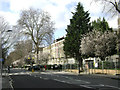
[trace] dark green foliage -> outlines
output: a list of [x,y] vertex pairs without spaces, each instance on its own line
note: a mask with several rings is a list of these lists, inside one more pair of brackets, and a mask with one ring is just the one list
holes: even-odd
[[70,18],[70,25],[68,25],[66,30],[67,34],[65,38],[64,44],[64,48],[65,54],[66,56],[73,57],[78,60],[81,56],[80,53],[80,46],[81,42],[82,34],[84,34],[91,30],[90,18],[89,15],[88,11],[85,12],[83,7],[79,2],[76,9],[76,11],[74,14],[72,11],[73,16],[71,20]]
[[100,17],[99,19],[93,21],[92,24],[93,29],[100,31],[102,31],[104,34],[104,32],[110,30],[108,31],[112,31],[112,28],[109,27],[108,23],[105,19],[104,17],[103,17],[102,21]]
[[73,16],[71,20],[70,18],[70,25],[68,25],[66,30],[67,34],[65,38],[64,45],[63,50],[64,48],[65,53],[65,56],[68,57],[72,57],[76,59],[78,62],[79,60],[79,74],[80,72],[80,66],[82,69],[82,60],[80,48],[82,35],[90,31],[91,31],[92,28],[91,27],[90,19],[88,11],[85,12],[83,7],[79,2],[76,9],[76,11],[74,14],[72,11]]

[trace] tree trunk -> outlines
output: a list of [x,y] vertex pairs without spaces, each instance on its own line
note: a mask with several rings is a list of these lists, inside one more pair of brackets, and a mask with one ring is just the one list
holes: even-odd
[[51,43],[50,46],[50,60],[49,58],[50,62],[52,60],[51,49]]
[[118,50],[119,60],[120,62],[120,29],[119,27],[118,36]]
[[79,75],[80,73],[80,59],[77,61],[79,61],[78,70]]
[[[118,47],[117,49],[118,57],[119,55],[118,61],[120,61],[120,15],[118,15],[118,25],[117,38],[117,43]],[[119,1],[120,3],[120,0]]]
[[80,58],[80,63],[81,71],[83,71],[83,69],[82,58]]
[[82,59],[81,57],[78,59],[79,63],[78,67],[79,65],[78,70],[79,75],[82,69],[83,71],[82,63]]
[[39,51],[37,46],[37,62],[35,62],[40,64],[40,62],[38,62],[38,55]]

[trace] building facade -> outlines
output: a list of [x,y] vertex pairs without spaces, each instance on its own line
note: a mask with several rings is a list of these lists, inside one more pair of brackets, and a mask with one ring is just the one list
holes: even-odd
[[64,44],[63,45],[64,39],[64,37],[62,37],[60,38],[55,40],[54,43],[49,46],[43,48],[43,55],[45,53],[49,53],[49,56],[48,65],[58,64],[56,65],[60,64],[62,65],[65,64],[74,64],[75,62],[76,61],[72,58],[67,58],[66,60],[63,48]]

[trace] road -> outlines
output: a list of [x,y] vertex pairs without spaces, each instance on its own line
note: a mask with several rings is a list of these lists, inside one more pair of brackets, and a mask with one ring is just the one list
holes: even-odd
[[14,80],[13,84],[13,88],[82,88],[82,87],[75,85],[64,83],[50,79],[48,79],[36,77],[31,76],[27,75],[15,75],[17,76],[12,76],[10,77]]
[[10,74],[9,74],[12,81],[12,86],[14,89],[19,88],[82,88],[82,90],[84,90],[86,88],[89,90],[89,89],[100,90],[120,90],[120,86],[119,85],[120,81],[118,80],[113,79],[104,77],[89,75],[76,75],[65,73],[58,72],[56,71],[40,72],[41,73],[37,72],[32,73],[23,69],[13,69]]

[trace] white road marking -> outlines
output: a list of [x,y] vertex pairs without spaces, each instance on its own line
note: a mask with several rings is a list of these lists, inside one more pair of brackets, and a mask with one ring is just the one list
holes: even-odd
[[61,76],[61,77],[68,78],[70,77],[65,76]]
[[100,84],[98,85],[103,86],[104,86],[106,85]]
[[[76,81],[84,82],[85,83],[90,84],[91,82],[86,81],[82,80],[78,80],[74,79]],[[72,78],[65,76],[60,76],[66,78],[73,80],[73,78]]]
[[72,83],[67,81],[66,83],[70,84]]
[[9,75],[10,81],[9,82],[12,89],[13,90],[14,90],[12,82],[14,81],[10,78],[10,77]]
[[9,75],[22,75],[27,74],[31,75],[31,74],[27,72],[28,73],[22,72],[20,73],[9,73]]
[[93,88],[86,85],[79,85],[82,87],[89,88]]
[[50,78],[43,78],[41,79],[47,80]]
[[83,82],[88,84],[92,83],[87,81],[81,80],[74,80],[77,81]]
[[55,79],[53,80],[61,82],[66,83],[66,81],[58,80],[59,79]]
[[97,86],[106,86],[104,85],[101,84],[97,85],[85,85],[88,86],[94,86],[92,87]]
[[65,83],[67,82],[65,81],[59,81]]
[[13,90],[14,90],[13,86],[12,85],[12,81],[9,81],[10,85],[12,89]]
[[[72,78],[65,76],[54,75],[54,76],[61,77],[73,80],[73,78]],[[74,79],[76,81],[82,82],[88,84],[92,83],[91,82],[80,80],[76,80]],[[57,79],[54,80],[62,82],[68,82],[66,81],[61,81]]]
[[120,90],[120,88],[118,87],[108,85],[104,85],[106,86],[119,89]]
[[60,81],[62,80],[55,79],[53,80]]
[[[100,84],[98,85],[79,85],[81,86],[90,88],[95,87],[97,86],[98,88],[98,86],[107,87],[115,88],[120,90],[120,88],[113,86]],[[90,87],[90,86],[91,86],[92,87]]]

